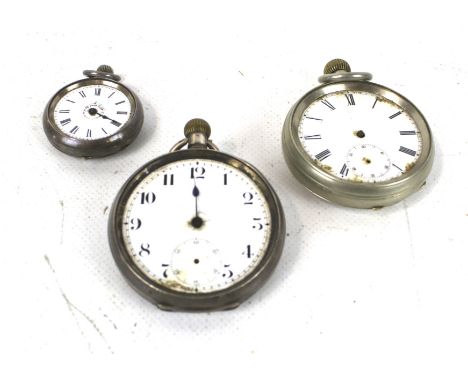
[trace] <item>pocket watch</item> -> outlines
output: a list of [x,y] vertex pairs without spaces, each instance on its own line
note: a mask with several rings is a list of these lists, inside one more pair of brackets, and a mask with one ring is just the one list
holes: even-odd
[[133,288],[144,297],[164,310],[199,311],[224,310],[236,307],[260,288],[272,273],[280,257],[285,237],[285,223],[283,211],[276,193],[262,174],[253,166],[242,160],[221,152],[209,138],[211,130],[207,122],[199,118],[187,122],[184,130],[185,138],[177,143],[170,152],[146,163],[129,178],[115,198],[110,214],[108,228],[110,248],[118,268]]
[[56,93],[47,104],[43,116],[43,124],[44,130],[50,142],[59,150],[69,155],[83,157],[100,157],[109,155],[121,150],[134,141],[141,129],[143,121],[143,109],[137,96],[128,88],[120,83],[120,76],[114,74],[112,68],[106,65],[100,65],[97,70],[86,70],[82,73],[88,77],[77,81],[65,86]]
[[417,107],[406,98],[394,91],[381,85],[370,82],[372,74],[364,72],[352,72],[348,63],[340,59],[334,59],[325,66],[324,73],[319,79],[322,84],[307,93],[294,104],[285,120],[282,136],[283,153],[287,164],[294,176],[317,196],[328,201],[351,207],[362,208],[378,208],[397,203],[417,190],[424,184],[431,169],[434,155],[433,141],[428,123]]

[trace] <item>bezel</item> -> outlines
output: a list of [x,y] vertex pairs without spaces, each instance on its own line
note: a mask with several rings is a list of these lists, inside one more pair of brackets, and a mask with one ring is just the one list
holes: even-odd
[[[159,157],[149,162],[136,171],[121,188],[113,203],[109,217],[108,230],[110,248],[116,263],[121,272],[133,288],[145,298],[164,310],[191,311],[207,311],[231,309],[236,307],[254,293],[265,283],[272,273],[278,262],[282,252],[285,236],[285,226],[284,215],[281,204],[275,192],[267,180],[256,168],[244,161],[227,154],[218,151],[203,149],[190,149],[170,153]],[[267,203],[271,218],[271,231],[270,238],[263,257],[252,271],[242,279],[225,289],[206,293],[187,293],[170,289],[147,276],[135,263],[126,247],[122,230],[125,208],[135,188],[151,173],[162,166],[185,159],[200,160],[207,159],[218,161],[233,167],[247,175],[263,194]]]
[[[144,118],[142,106],[137,96],[127,87],[118,82],[109,79],[97,78],[87,78],[76,81],[65,86],[55,93],[46,106],[43,116],[43,126],[47,137],[54,147],[67,154],[80,157],[103,157],[117,152],[123,149],[133,142],[141,130]],[[129,118],[117,132],[107,137],[94,140],[87,140],[74,137],[67,134],[60,129],[55,122],[54,117],[54,110],[58,102],[68,93],[78,88],[93,85],[103,85],[115,88],[124,93],[129,100],[131,107],[131,113]]]
[[[397,203],[417,190],[424,184],[432,166],[434,151],[432,136],[429,126],[423,115],[415,105],[402,95],[384,86],[368,81],[345,81],[324,84],[313,89],[300,98],[290,110],[284,123],[282,138],[283,152],[287,165],[298,180],[317,196],[328,201],[351,207],[362,208],[378,208]],[[420,133],[421,139],[421,152],[412,169],[406,172],[399,177],[376,183],[358,182],[347,179],[343,179],[327,172],[306,152],[300,141],[298,131],[302,116],[311,103],[328,94],[341,91],[359,91],[368,92],[387,99],[393,102],[404,110],[414,121]]]

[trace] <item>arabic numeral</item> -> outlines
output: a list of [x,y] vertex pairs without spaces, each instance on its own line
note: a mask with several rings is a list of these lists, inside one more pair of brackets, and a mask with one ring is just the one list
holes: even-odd
[[132,218],[130,221],[131,226],[130,227],[131,230],[138,230],[141,226],[142,223],[140,219],[138,218]]
[[243,195],[244,203],[244,205],[249,205],[253,204],[253,194],[249,192],[245,192]]
[[148,193],[142,192],[140,195],[140,203],[143,204],[150,204],[154,203],[156,199],[156,195],[152,192],[146,192]]
[[205,168],[201,167],[192,167],[191,170],[191,179],[203,179],[204,177],[205,172]]
[[168,185],[174,185],[174,174],[164,174],[163,179],[163,185],[167,186]]
[[252,227],[253,229],[262,230],[264,226],[260,221],[261,221],[261,218],[253,218],[254,224]]
[[162,264],[160,265],[164,268],[163,275],[164,278],[168,278],[168,272],[167,274],[168,270],[169,264]]
[[246,257],[250,259],[253,255],[253,254],[251,250],[251,245],[249,245],[251,244],[247,245],[246,250],[242,252],[242,255],[248,256]]
[[140,251],[138,253],[139,256],[143,256],[151,254],[150,253],[150,249],[149,251],[150,245],[148,244],[141,244]]

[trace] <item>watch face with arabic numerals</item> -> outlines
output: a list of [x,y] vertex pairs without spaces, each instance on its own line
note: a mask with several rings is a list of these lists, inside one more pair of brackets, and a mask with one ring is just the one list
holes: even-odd
[[207,159],[187,159],[172,162],[154,170],[141,180],[130,196],[125,207],[122,228],[125,245],[135,264],[148,278],[172,290],[188,293],[206,293],[223,290],[242,280],[254,270],[265,254],[271,234],[271,217],[269,207],[263,193],[250,177],[238,169],[226,163]]
[[247,162],[216,150],[197,148],[175,151],[152,160],[135,172],[122,187],[113,204],[109,218],[109,243],[115,262],[126,279],[144,297],[162,309],[182,311],[209,311],[235,308],[259,289],[273,273],[281,255],[285,237],[285,222],[281,204],[274,190],[261,173]]
[[339,178],[351,181],[376,183],[390,180],[401,176],[410,170],[418,159],[421,153],[421,133],[413,118],[400,106],[381,95],[377,95],[367,91],[351,90],[343,90],[329,93],[315,100],[307,107],[302,115],[298,131],[300,141],[304,149],[315,163],[329,173]]

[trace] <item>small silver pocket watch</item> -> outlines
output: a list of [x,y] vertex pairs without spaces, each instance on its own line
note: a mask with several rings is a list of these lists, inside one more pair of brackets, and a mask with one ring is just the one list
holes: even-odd
[[121,150],[134,141],[141,129],[143,121],[143,109],[140,102],[135,94],[125,86],[120,83],[120,76],[114,74],[112,68],[106,65],[102,65],[96,70],[86,70],[82,73],[89,78],[79,80],[63,87],[53,96],[46,106],[43,116],[43,124],[44,130],[50,142],[59,150],[69,155],[83,157],[100,157],[109,155]]
[[[186,138],[177,143],[170,152],[147,163],[135,172],[123,186],[115,199],[110,213],[108,229],[110,247],[116,264],[131,286],[144,297],[164,310],[202,311],[231,309],[236,307],[260,288],[272,273],[281,255],[285,236],[285,223],[282,207],[274,190],[259,171],[246,162],[219,151],[209,138],[211,130],[207,122],[199,118],[187,122],[184,131]],[[189,149],[181,150],[186,144]]]
[[287,115],[282,132],[283,153],[288,166],[295,177],[317,196],[328,201],[351,207],[362,208],[378,208],[396,203],[416,191],[424,184],[432,166],[434,151],[430,129],[423,115],[409,100],[389,88],[370,82],[372,74],[363,72],[352,72],[347,62],[336,58],[325,65],[324,74],[318,80],[323,84],[311,90],[296,102]]

